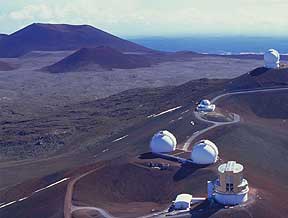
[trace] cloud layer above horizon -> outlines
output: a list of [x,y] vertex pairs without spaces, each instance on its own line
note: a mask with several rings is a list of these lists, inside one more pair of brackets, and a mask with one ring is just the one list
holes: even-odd
[[51,23],[88,24],[121,36],[168,36],[203,35],[251,35],[274,36],[288,36],[288,0],[239,0],[235,1],[227,0],[219,0],[215,1],[207,0],[101,0],[18,0],[9,1],[5,0],[0,0],[0,33],[11,33],[29,24],[38,22]]

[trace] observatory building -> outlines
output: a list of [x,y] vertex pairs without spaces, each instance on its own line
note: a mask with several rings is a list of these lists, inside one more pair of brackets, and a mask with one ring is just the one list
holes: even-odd
[[235,161],[228,161],[227,163],[223,164],[218,167],[218,178],[213,182],[208,180],[208,198],[213,198],[219,203],[225,205],[235,205],[243,203],[248,200],[248,193],[249,189],[247,180],[243,178],[243,166]]
[[186,210],[190,208],[190,205],[192,201],[192,195],[188,194],[179,194],[176,198],[174,202],[174,206],[176,210]]
[[191,159],[193,163],[198,164],[211,164],[215,163],[218,159],[218,156],[219,154],[217,146],[212,142],[208,140],[201,140],[194,145],[191,154]]
[[150,147],[152,152],[155,153],[167,153],[175,151],[177,143],[175,136],[173,134],[166,130],[162,130],[164,131],[160,131],[153,136],[150,143]]
[[201,100],[200,104],[198,104],[196,109],[197,111],[208,112],[213,112],[215,109],[215,104],[211,104],[211,102],[209,100],[205,99],[203,100]]
[[279,68],[280,62],[280,55],[278,51],[274,49],[269,49],[269,50],[265,52],[264,56],[264,60],[265,64],[264,66],[267,68],[271,68],[274,69]]

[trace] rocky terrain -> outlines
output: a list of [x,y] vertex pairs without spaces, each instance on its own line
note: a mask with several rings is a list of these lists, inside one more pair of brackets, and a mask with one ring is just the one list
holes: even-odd
[[[139,98],[144,102],[134,101],[144,105],[143,112],[148,110],[144,96],[149,96],[153,105],[163,100],[162,110],[158,110],[155,114],[175,106],[181,105],[181,109],[156,117],[147,118],[146,112],[142,119],[99,144],[91,143],[87,148],[89,152],[79,152],[71,154],[71,159],[64,156],[60,158],[19,166],[11,164],[1,168],[2,172],[21,167],[21,171],[29,170],[29,175],[36,179],[1,192],[1,202],[13,201],[15,196],[24,197],[31,189],[36,190],[54,181],[69,177],[74,178],[92,169],[96,171],[79,180],[75,185],[75,191],[73,195],[73,205],[97,207],[103,208],[115,216],[126,217],[133,217],[159,211],[168,206],[178,193],[185,192],[191,193],[196,196],[206,196],[206,180],[215,178],[218,165],[225,161],[232,159],[244,164],[244,175],[248,180],[251,191],[250,196],[251,201],[245,206],[230,208],[224,208],[216,204],[211,204],[204,203],[195,207],[191,212],[198,217],[248,217],[285,217],[287,213],[286,204],[287,172],[286,168],[287,146],[286,126],[287,110],[281,105],[286,101],[287,91],[276,91],[236,95],[221,99],[217,104],[221,111],[238,113],[241,117],[241,122],[227,127],[220,127],[201,136],[209,139],[216,143],[220,152],[221,161],[214,165],[201,168],[180,166],[179,164],[151,157],[145,154],[149,149],[149,141],[154,132],[160,129],[167,129],[175,134],[180,147],[192,133],[207,127],[207,124],[196,121],[193,113],[194,103],[203,97],[215,96],[224,92],[222,85],[230,81],[216,81],[202,80],[188,83],[178,87],[168,87],[163,90],[154,89],[158,96],[155,101],[151,94],[152,89],[141,90]],[[66,184],[64,183],[34,195],[27,199],[0,210],[0,214],[6,217],[17,217],[21,214],[47,214],[47,217],[63,217],[63,212]],[[132,90],[105,99],[111,103],[120,100],[125,104],[138,95]],[[45,178],[38,173],[39,180],[31,173],[45,165],[45,171],[58,169],[58,173]],[[77,211],[72,215],[76,218],[97,217],[99,213],[88,211]],[[147,164],[151,162],[156,163],[169,163],[170,167],[165,170],[149,168]],[[87,108],[96,108],[103,104],[110,108],[104,101],[98,100]],[[195,88],[195,92],[188,92],[197,84],[203,84]],[[37,210],[30,207],[31,203],[39,206]],[[44,201],[49,207],[49,212],[43,207]],[[91,163],[85,167],[77,168],[76,160],[80,166]],[[7,172],[6,181],[13,178]],[[127,137],[118,141],[114,140],[126,135]],[[51,198],[55,199],[58,204],[51,203]],[[191,119],[196,123],[193,127],[190,123]],[[124,116],[121,124],[129,118]],[[127,114],[133,114],[133,109]],[[274,107],[278,108],[276,114]]]
[[[241,116],[241,123],[234,125],[215,129],[202,136],[211,139],[219,148],[221,159],[216,165],[196,169],[192,166],[185,170],[172,163],[171,168],[162,171],[155,169],[143,168],[136,159],[131,166],[131,159],[125,164],[116,162],[114,167],[113,163],[106,165],[110,169],[103,168],[88,176],[76,183],[75,195],[73,199],[74,205],[99,207],[104,208],[115,216],[124,217],[130,217],[129,208],[136,214],[140,215],[152,213],[144,207],[148,203],[154,212],[161,211],[161,207],[169,206],[169,199],[174,199],[178,193],[191,193],[196,196],[206,196],[206,182],[208,178],[215,178],[217,168],[223,161],[236,160],[244,165],[244,173],[249,182],[250,192],[250,200],[247,205],[229,208],[222,208],[214,203],[199,205],[191,211],[191,215],[181,216],[190,218],[192,214],[198,217],[252,217],[285,217],[287,212],[286,204],[287,184],[287,172],[286,168],[287,154],[287,137],[285,133],[288,127],[286,122],[287,116],[287,109],[281,106],[286,101],[287,91],[283,91],[273,91],[266,93],[243,94],[222,99],[216,104],[224,111],[233,111]],[[177,134],[185,130],[177,123],[173,133]],[[164,160],[151,158],[147,160],[157,163]],[[86,216],[78,212],[73,216],[82,218]],[[142,179],[142,174],[147,173],[146,179]],[[117,172],[124,172],[120,178]],[[279,109],[275,113],[274,107]],[[183,179],[178,180],[176,176]],[[186,181],[190,183],[185,185]],[[100,180],[100,176],[104,181]]]
[[[194,113],[196,104],[203,98],[210,99],[221,94],[242,90],[269,89],[277,87],[287,87],[287,68],[282,67],[276,70],[262,69],[263,61],[252,57],[208,55],[186,52],[167,53],[154,51],[116,37],[87,25],[74,26],[64,25],[33,24],[0,40],[0,57],[0,68],[0,95],[0,217],[11,218],[23,217],[64,218],[90,218],[103,216],[95,208],[101,208],[114,216],[131,217],[146,215],[166,209],[178,193],[187,192],[197,196],[206,196],[206,180],[215,178],[218,164],[232,159],[243,164],[245,176],[249,182],[251,198],[247,204],[232,208],[226,208],[214,202],[207,201],[192,208],[191,213],[185,217],[269,218],[274,217],[284,218],[287,214],[287,130],[287,89],[254,93],[249,92],[226,96],[216,102],[217,110],[212,119],[216,121],[232,121],[231,113],[240,114],[240,122],[225,126],[219,126],[206,132],[189,142],[189,138],[203,130],[209,128],[211,124],[197,118]],[[185,150],[179,150],[187,144],[189,150],[198,139],[207,137],[219,146],[220,160],[214,165],[201,167],[193,165],[188,166],[158,158],[149,153],[149,142],[154,133],[165,128],[177,137],[179,156],[187,158],[190,154]],[[163,170],[151,166],[162,164],[169,166]],[[87,206],[95,209],[75,210],[80,206]],[[212,116],[204,116],[208,121]]]
[[[177,87],[167,87],[151,89],[134,89],[122,92],[100,100],[83,102],[67,105],[50,110],[37,115],[27,114],[23,118],[23,115],[17,113],[12,116],[2,116],[1,153],[1,160],[9,159],[38,158],[53,154],[58,151],[62,153],[67,150],[71,150],[87,146],[91,143],[100,144],[103,140],[112,136],[123,130],[144,119],[148,116],[161,110],[169,109],[185,102],[192,102],[196,100],[203,94],[222,85],[224,80],[216,80],[212,81],[206,80],[196,80]],[[7,112],[4,107],[2,114]],[[186,93],[187,88],[190,92]],[[173,95],[173,101],[170,100]]]
[[[9,65],[19,67],[8,72],[1,71],[0,76],[1,87],[0,98],[1,103],[0,120],[2,127],[1,132],[0,161],[12,160],[37,159],[63,153],[69,148],[73,150],[79,146],[84,147],[88,144],[102,141],[106,137],[116,133],[140,120],[144,117],[163,109],[178,105],[168,95],[175,96],[172,89],[195,78],[196,81],[182,85],[190,92],[182,91],[188,95],[194,93],[196,98],[201,94],[196,90],[210,87],[210,81],[203,80],[197,81],[198,79],[211,77],[218,78],[231,78],[242,73],[242,71],[258,65],[258,61],[205,56],[196,54],[192,52],[164,53],[155,53],[143,56],[136,54],[125,54],[106,47],[100,47],[91,49],[83,49],[73,54],[74,51],[58,51],[54,52],[40,51],[34,51],[17,58],[2,58],[1,60]],[[103,68],[99,72],[96,68],[86,69],[81,68],[84,60],[84,65],[89,65],[90,61],[103,64],[110,67],[119,67],[107,70]],[[72,73],[54,74],[41,70],[48,66],[59,67],[60,71],[70,69]],[[129,69],[118,69],[122,66],[126,68],[147,66],[143,68]],[[111,54],[117,56],[117,58],[108,59]],[[212,80],[211,86],[215,85]]]

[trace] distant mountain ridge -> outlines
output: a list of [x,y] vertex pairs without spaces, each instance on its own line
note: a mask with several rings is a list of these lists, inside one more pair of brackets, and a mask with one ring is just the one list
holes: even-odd
[[76,50],[85,47],[109,46],[123,52],[150,52],[152,50],[132,42],[120,38],[96,28],[88,25],[79,25],[57,24],[50,24],[34,23],[14,33],[3,38],[0,42],[0,57],[18,57],[32,51],[38,50],[42,51]]
[[122,69],[131,69],[143,67],[150,67],[150,61],[144,55],[128,54],[121,53],[120,51],[114,49],[107,46],[101,46],[96,48],[83,48],[68,56],[56,63],[47,67],[43,68],[43,70],[48,71],[52,73],[60,73],[72,71],[80,71],[84,69],[87,70],[91,65],[91,69],[98,69],[94,65],[98,65],[100,68],[109,69],[117,68]]
[[1,34],[0,32],[0,40],[5,38],[9,35],[5,34]]

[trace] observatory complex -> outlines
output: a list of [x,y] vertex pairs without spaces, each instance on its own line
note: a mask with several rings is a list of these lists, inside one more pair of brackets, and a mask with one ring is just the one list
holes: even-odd
[[214,181],[208,181],[208,199],[214,198],[218,203],[225,205],[237,205],[246,202],[248,199],[248,195],[249,189],[247,180],[243,178],[243,166],[235,161],[228,161],[227,163],[223,164],[218,167],[218,178]]
[[264,66],[267,68],[269,68],[274,69],[279,68],[280,64],[280,55],[278,51],[274,49],[269,49],[269,50],[265,52],[264,57],[264,62],[265,62]]
[[164,131],[160,131],[153,136],[150,143],[151,152],[154,153],[167,153],[175,151],[177,143],[175,136],[173,134],[166,130],[162,130]]
[[194,145],[191,154],[191,159],[193,163],[198,164],[211,164],[215,163],[218,159],[218,156],[219,154],[217,146],[212,142],[208,140],[201,140]]
[[212,142],[209,140],[201,140],[194,145],[191,152],[190,159],[187,160],[182,158],[167,154],[162,154],[163,153],[170,153],[176,150],[176,147],[177,143],[176,138],[173,134],[166,130],[163,130],[158,132],[151,138],[150,145],[151,152],[160,155],[160,153],[162,157],[172,157],[178,161],[178,162],[185,163],[190,163],[203,165],[207,165],[216,163],[218,159],[219,153],[217,146]]
[[205,99],[203,100],[201,100],[200,104],[198,104],[196,109],[197,111],[208,112],[212,112],[214,111],[216,106],[214,105],[216,104],[211,104],[211,102],[209,100]]

